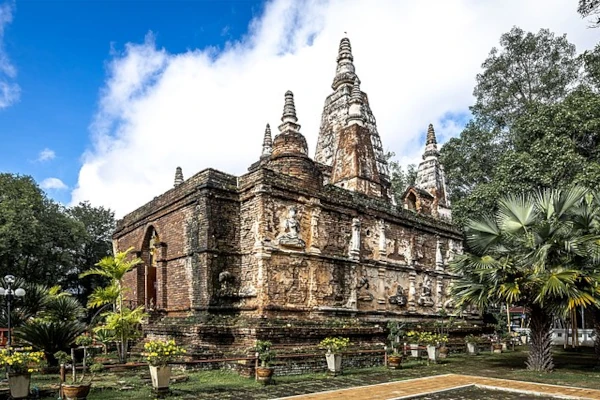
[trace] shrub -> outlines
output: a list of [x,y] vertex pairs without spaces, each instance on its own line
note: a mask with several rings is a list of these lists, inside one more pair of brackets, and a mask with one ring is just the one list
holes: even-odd
[[181,347],[176,345],[175,340],[172,339],[168,340],[152,340],[146,343],[145,342],[143,355],[150,366],[165,366],[171,361],[187,352]]
[[320,347],[327,349],[328,352],[334,353],[338,353],[344,351],[350,344],[350,339],[341,337],[327,337],[320,342]]
[[271,350],[272,344],[270,341],[257,340],[254,350],[259,354],[259,359],[261,362],[261,366],[265,368],[269,366],[271,362],[275,357],[276,353]]
[[31,373],[39,370],[44,365],[44,353],[40,351],[33,352],[31,348],[26,348],[25,351],[13,351],[9,348],[0,350],[0,365],[8,369],[9,372],[14,373]]
[[472,334],[468,334],[470,335],[465,336],[465,341],[466,343],[470,343],[477,344],[482,342],[482,338],[480,336],[476,336]]

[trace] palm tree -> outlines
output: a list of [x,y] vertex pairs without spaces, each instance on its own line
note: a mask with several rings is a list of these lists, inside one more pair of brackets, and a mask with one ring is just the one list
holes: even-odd
[[96,288],[90,296],[88,303],[88,308],[93,308],[109,304],[112,304],[112,310],[103,314],[106,320],[105,324],[96,329],[108,329],[115,332],[120,341],[119,350],[119,357],[121,362],[126,362],[127,358],[128,340],[134,338],[137,331],[137,327],[145,316],[142,305],[132,311],[123,305],[123,279],[126,274],[143,261],[137,257],[130,257],[130,252],[134,249],[132,247],[123,252],[117,252],[114,257],[105,257],[96,264],[97,268],[90,269],[80,275],[80,278],[91,275],[98,275],[108,278],[110,282],[108,286]]
[[498,201],[498,209],[495,216],[467,221],[466,242],[469,251],[455,259],[451,267],[459,276],[453,290],[459,305],[473,304],[483,309],[493,303],[505,303],[525,306],[529,310],[531,339],[527,368],[536,371],[551,371],[554,367],[551,349],[551,331],[553,315],[565,315],[575,307],[600,306],[600,276],[598,269],[600,237],[581,227],[577,222],[585,208],[590,206],[586,201],[587,190],[576,187],[568,190],[544,190],[527,195],[505,196]]

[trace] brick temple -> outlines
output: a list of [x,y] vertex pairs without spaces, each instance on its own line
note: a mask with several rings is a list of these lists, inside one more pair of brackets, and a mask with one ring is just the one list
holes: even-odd
[[[325,100],[315,157],[311,158],[297,116],[292,92],[286,91],[279,133],[272,137],[270,126],[266,126],[262,142],[257,142],[257,159],[243,176],[235,176],[208,168],[184,180],[180,167],[176,170],[174,187],[121,219],[114,234],[114,243],[117,251],[133,247],[144,262],[125,277],[128,300],[135,305],[144,305],[153,315],[145,329],[148,334],[178,336],[198,345],[222,344],[226,336],[232,346],[261,338],[283,341],[318,340],[341,329],[327,329],[328,321],[350,321],[342,333],[364,339],[385,337],[383,327],[387,319],[396,318],[414,321],[435,316],[442,308],[453,314],[454,304],[448,295],[453,277],[446,269],[454,254],[462,252],[462,234],[451,222],[451,209],[433,126],[429,126],[422,162],[419,167],[415,186],[407,189],[401,199],[392,196],[388,166],[367,94],[361,91],[349,40],[345,37],[340,43],[332,92]],[[236,320],[227,327],[228,316]]]

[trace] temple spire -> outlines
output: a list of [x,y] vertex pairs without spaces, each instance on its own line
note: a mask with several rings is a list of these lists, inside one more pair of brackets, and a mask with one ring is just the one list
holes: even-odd
[[427,134],[425,152],[424,150],[423,159],[430,157],[439,157],[439,152],[437,148],[437,142],[435,133],[433,125],[429,123]]
[[297,124],[298,119],[296,115],[295,105],[294,100],[294,96],[292,92],[288,90],[285,94],[285,101],[282,118],[281,117],[282,123],[279,127],[279,132],[283,133],[286,131],[293,131],[297,132],[300,130],[300,126],[301,125]]
[[345,36],[340,42],[337,59],[336,75],[333,82],[332,87],[333,90],[337,90],[342,84],[353,84],[356,77],[351,46],[349,39]]
[[261,157],[261,158],[265,158],[270,156],[272,153],[272,141],[270,125],[268,124],[267,123],[264,135],[262,152]]
[[174,183],[174,187],[176,187],[182,183],[183,183],[184,179],[183,177],[182,168],[178,166],[176,169]]
[[362,93],[360,89],[360,80],[356,77],[352,88],[350,102],[349,111],[347,121],[347,125],[357,124],[364,127],[363,104],[363,100]]

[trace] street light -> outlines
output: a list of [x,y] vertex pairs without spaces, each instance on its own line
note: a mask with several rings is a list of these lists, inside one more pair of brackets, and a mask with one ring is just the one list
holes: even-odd
[[19,298],[24,296],[26,293],[23,288],[18,288],[13,291],[12,286],[15,282],[15,277],[12,275],[8,275],[4,277],[4,281],[7,287],[7,288],[0,287],[0,296],[5,296],[7,304],[7,310],[8,340],[7,345],[10,350],[12,344],[11,325],[11,308],[12,302],[15,296]]

